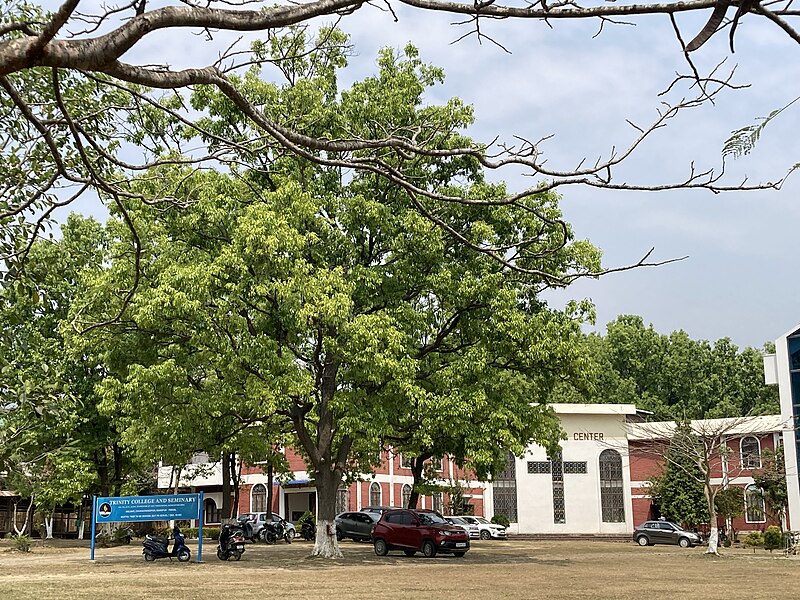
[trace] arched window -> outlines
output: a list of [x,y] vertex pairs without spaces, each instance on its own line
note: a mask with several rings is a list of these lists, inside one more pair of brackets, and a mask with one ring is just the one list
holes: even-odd
[[376,482],[373,482],[370,487],[370,491],[369,496],[371,506],[380,506],[381,504],[382,497],[380,484]]
[[743,469],[757,469],[762,467],[761,463],[760,442],[755,436],[747,436],[740,439],[741,464]]
[[766,522],[766,518],[765,503],[762,490],[754,484],[749,484],[745,490],[745,510],[746,522],[751,523],[762,523]]
[[215,500],[211,498],[206,498],[204,501],[204,511],[203,520],[206,525],[210,523],[215,524],[221,522],[221,510],[217,508]]
[[343,485],[338,488],[336,498],[336,514],[344,512],[348,510],[349,500],[349,495],[347,485]]
[[622,461],[621,456],[616,450],[608,449],[601,452],[599,459],[600,485],[602,522],[625,522]]
[[267,491],[265,485],[259,483],[253,486],[251,490],[251,512],[266,512],[267,510],[266,506],[267,502]]
[[432,509],[437,512],[442,513],[443,503],[443,492],[434,492],[432,495]]
[[407,508],[409,504],[412,491],[412,487],[408,484],[404,484],[402,488],[402,507]]

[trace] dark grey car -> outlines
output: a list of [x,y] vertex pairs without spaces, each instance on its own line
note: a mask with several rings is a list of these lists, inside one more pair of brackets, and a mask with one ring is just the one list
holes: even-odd
[[645,546],[657,544],[669,544],[678,545],[685,548],[693,546],[702,542],[702,538],[699,534],[686,530],[673,522],[662,520],[648,521],[637,527],[633,534],[634,541],[641,546]]
[[369,541],[375,524],[380,519],[380,514],[371,512],[362,511],[358,512],[346,512],[340,514],[335,518],[337,539],[341,540],[346,538],[350,538],[357,541]]

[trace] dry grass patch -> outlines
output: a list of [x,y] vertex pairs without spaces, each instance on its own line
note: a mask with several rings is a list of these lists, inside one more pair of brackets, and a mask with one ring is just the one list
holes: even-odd
[[241,562],[220,562],[214,554],[215,544],[204,544],[204,562],[183,564],[166,560],[144,563],[139,544],[97,550],[95,563],[89,561],[89,548],[71,545],[34,545],[31,553],[0,552],[0,598],[19,600],[91,600],[164,598],[209,600],[230,597],[242,600],[277,598],[362,598],[376,600],[455,596],[463,598],[532,598],[593,600],[695,597],[762,600],[793,596],[800,558],[728,548],[720,558],[705,555],[702,547],[688,550],[667,546],[639,547],[632,543],[608,542],[514,541],[477,541],[464,559],[445,556],[429,559],[395,553],[377,558],[368,544],[343,542],[344,559],[334,560],[310,559],[310,543],[249,545]]

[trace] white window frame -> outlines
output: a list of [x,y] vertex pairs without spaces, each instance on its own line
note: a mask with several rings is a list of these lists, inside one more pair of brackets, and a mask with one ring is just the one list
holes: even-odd
[[[374,481],[370,484],[369,493],[369,506],[382,506],[382,487],[379,482]],[[373,491],[377,489],[378,497],[378,501],[377,503],[373,501]]]
[[[745,520],[747,523],[760,524],[766,523],[767,519],[765,499],[763,495],[763,491],[754,484],[749,484],[744,488],[745,516]],[[751,520],[749,512],[750,512],[750,504],[748,500],[750,496],[755,494],[751,493],[751,490],[758,493],[760,500],[760,507],[758,507],[761,513],[761,520]]]
[[[761,446],[760,440],[757,436],[749,435],[748,436],[744,436],[739,440],[740,452],[740,463],[743,469],[758,469],[762,467]],[[743,451],[743,442],[749,439],[755,440],[757,448],[757,455],[749,454],[745,455]],[[757,458],[758,464],[755,466],[752,465],[750,459]]]
[[[270,512],[269,507],[267,507],[267,503],[269,496],[268,491],[265,484],[261,483],[257,483],[252,486],[250,493],[250,512],[256,513],[257,512]],[[257,511],[254,505],[253,498],[256,494],[253,492],[260,486],[264,491],[264,510],[258,509]]]
[[406,469],[411,469],[412,467],[411,461],[413,460],[413,457],[408,457],[404,455],[401,454],[401,456],[400,467]]

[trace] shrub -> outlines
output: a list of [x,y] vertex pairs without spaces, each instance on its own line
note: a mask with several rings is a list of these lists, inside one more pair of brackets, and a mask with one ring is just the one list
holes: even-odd
[[[203,535],[204,539],[209,538],[213,540],[219,540],[220,528],[218,527],[209,527],[203,526]],[[199,528],[195,527],[182,528],[182,532],[187,539],[196,539],[198,536]]]
[[508,517],[502,514],[496,514],[491,518],[491,522],[502,526],[508,528],[510,524]]
[[14,547],[17,551],[24,552],[30,552],[31,548],[31,537],[27,535],[19,535],[14,537]]
[[759,532],[751,532],[745,536],[742,542],[746,547],[752,547],[754,550],[758,547],[762,547],[764,544],[764,539],[763,535]]
[[297,521],[295,524],[297,531],[300,531],[304,522],[309,520],[312,524],[316,524],[315,517],[310,511],[306,511]]
[[783,549],[783,535],[779,527],[773,525],[768,527],[766,531],[763,535],[764,548],[771,552],[776,549]]

